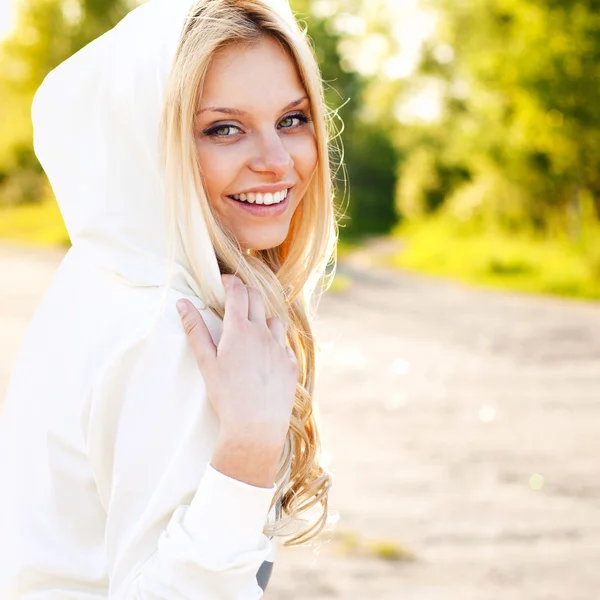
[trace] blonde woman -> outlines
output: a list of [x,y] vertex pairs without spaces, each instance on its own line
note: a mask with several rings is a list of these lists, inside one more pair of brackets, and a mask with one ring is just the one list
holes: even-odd
[[321,447],[314,407],[315,343],[309,326],[320,293],[329,282],[324,273],[334,259],[337,225],[332,196],[329,155],[331,135],[319,72],[310,44],[285,3],[263,0],[152,0],[131,11],[119,24],[52,70],[36,93],[32,107],[35,150],[57,197],[72,243],[26,333],[11,376],[0,429],[0,600],[77,600],[97,598],[120,600],[249,600],[263,596],[279,540],[289,546],[313,539],[328,523],[328,495],[333,477],[320,464]]

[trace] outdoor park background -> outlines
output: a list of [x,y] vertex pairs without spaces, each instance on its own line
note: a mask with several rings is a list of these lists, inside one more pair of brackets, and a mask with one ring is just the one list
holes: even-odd
[[[343,139],[349,186],[346,197],[340,184],[339,202],[347,208],[342,231],[343,242],[359,242],[364,235],[387,234],[407,240],[402,251],[387,257],[393,265],[505,288],[600,299],[600,166],[600,95],[597,88],[600,69],[600,12],[593,0],[294,0],[292,6],[309,27],[327,83],[329,105],[344,121]],[[112,25],[132,6],[132,0],[22,0],[13,6],[13,29],[7,32],[10,0],[2,0],[5,37],[0,47],[0,236],[39,243],[67,243],[67,236],[31,144],[30,103],[35,90],[49,69]]]
[[[321,342],[318,393],[327,452],[335,478],[331,505],[341,513],[340,526],[318,550],[282,550],[266,597],[428,600],[596,600],[600,582],[600,309],[600,15],[596,0],[291,0],[294,9],[307,26],[321,63],[330,109],[338,113],[349,187],[339,182],[338,202],[344,207],[336,283],[323,300],[316,329]],[[32,96],[47,71],[118,21],[135,2],[121,0],[0,0],[0,241],[0,402],[24,329],[70,242],[46,179],[33,153],[30,108]]]

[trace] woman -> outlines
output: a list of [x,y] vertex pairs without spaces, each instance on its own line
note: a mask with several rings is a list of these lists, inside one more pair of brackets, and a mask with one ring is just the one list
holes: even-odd
[[[56,194],[72,243],[26,333],[9,384],[0,433],[2,493],[0,497],[1,600],[109,598],[123,600],[261,598],[279,538],[298,545],[312,538],[326,525],[331,475],[319,465],[320,443],[312,402],[315,353],[309,322],[316,306],[313,295],[335,250],[337,227],[332,200],[328,153],[329,132],[319,72],[309,44],[286,5],[256,0],[152,0],[130,12],[120,23],[50,72],[36,93],[32,107],[35,150]],[[175,302],[181,298],[186,311],[178,315]],[[305,518],[318,508],[314,521]]]

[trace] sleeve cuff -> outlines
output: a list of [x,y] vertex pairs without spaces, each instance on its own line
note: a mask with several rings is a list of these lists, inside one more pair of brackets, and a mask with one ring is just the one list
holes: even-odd
[[263,548],[268,539],[263,534],[263,529],[267,519],[272,498],[277,489],[276,483],[270,488],[257,487],[230,477],[217,470],[209,463],[188,509],[185,514],[182,524],[192,538],[198,540],[205,540],[210,549],[211,556],[221,562],[229,563],[242,553],[251,552]]

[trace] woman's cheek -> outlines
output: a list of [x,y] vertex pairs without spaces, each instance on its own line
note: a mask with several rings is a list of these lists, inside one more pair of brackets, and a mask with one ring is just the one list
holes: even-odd
[[231,184],[236,178],[242,166],[243,162],[235,148],[215,145],[208,146],[204,144],[197,147],[197,156],[202,176],[212,198],[218,197],[228,190]]
[[291,141],[289,152],[294,162],[294,167],[300,174],[302,178],[309,177],[316,166],[318,158],[317,144],[314,134],[308,134],[297,137]]

